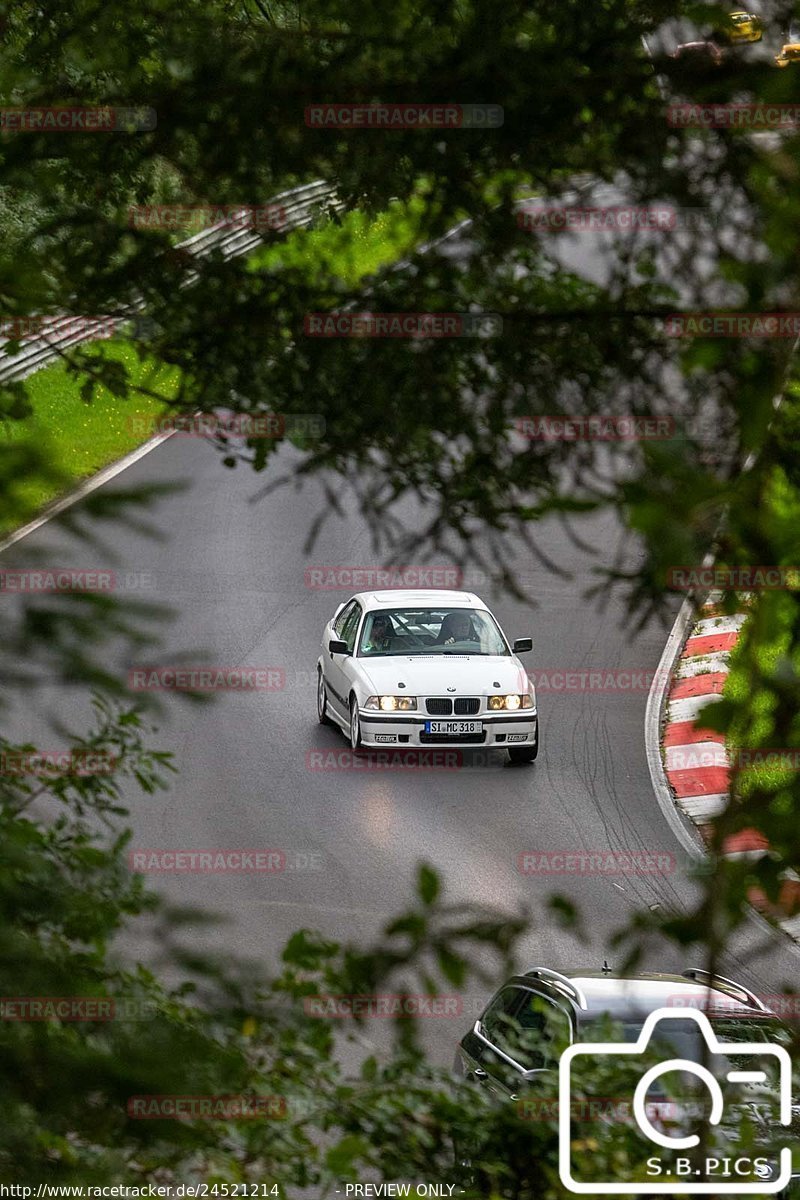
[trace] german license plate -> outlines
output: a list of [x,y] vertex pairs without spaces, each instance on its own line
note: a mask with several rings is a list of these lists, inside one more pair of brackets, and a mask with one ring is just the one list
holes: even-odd
[[469,734],[479,734],[483,732],[482,721],[437,721],[425,721],[425,733],[432,734],[455,736]]

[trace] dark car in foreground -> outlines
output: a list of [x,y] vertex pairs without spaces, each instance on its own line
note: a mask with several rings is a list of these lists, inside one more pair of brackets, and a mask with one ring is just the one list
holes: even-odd
[[[608,1044],[612,1055],[619,1044],[635,1044],[651,1023],[658,1034],[649,1047],[659,1062],[678,1059],[695,1064],[711,1061],[716,1069],[718,1058],[707,1059],[703,1028],[709,1028],[726,1053],[725,1062],[736,1064],[744,1081],[744,1067],[763,1058],[753,1058],[752,1046],[764,1046],[763,1059],[785,1055],[791,1036],[786,1027],[750,989],[735,981],[694,967],[679,974],[617,975],[606,966],[603,970],[566,972],[538,966],[508,980],[494,995],[458,1044],[454,1068],[456,1075],[476,1083],[500,1101],[518,1103],[522,1117],[524,1106],[544,1103],[541,1096],[558,1097],[559,1062],[565,1051],[581,1043]],[[736,1111],[752,1110],[758,1138],[771,1146],[777,1123],[769,1113],[777,1097],[774,1081],[765,1072],[762,1079],[740,1083]],[[778,1180],[778,1155],[766,1150],[762,1178]],[[663,1114],[657,1106],[670,1095],[656,1086],[647,1099],[656,1102],[656,1125]],[[786,1143],[796,1142],[798,1109],[793,1105],[794,1122],[790,1130],[780,1126]],[[688,1108],[671,1104],[673,1127],[685,1120]],[[609,1126],[619,1115],[613,1104],[597,1118]],[[741,1060],[730,1049],[732,1043],[741,1044]]]
[[[608,970],[565,973],[539,966],[506,982],[495,994],[459,1044],[456,1065],[463,1075],[469,1075],[510,1096],[530,1072],[553,1068],[552,1047],[602,1039],[603,1022],[610,1020],[626,1041],[636,1040],[646,1018],[657,1009],[707,1011],[722,1040],[741,1040],[745,1030],[750,1040],[768,1040],[771,1034],[785,1041],[784,1026],[759,998],[742,984],[695,968],[681,973],[619,976]],[[687,1058],[701,1049],[694,1042],[694,1030],[678,1025],[674,1034]]]

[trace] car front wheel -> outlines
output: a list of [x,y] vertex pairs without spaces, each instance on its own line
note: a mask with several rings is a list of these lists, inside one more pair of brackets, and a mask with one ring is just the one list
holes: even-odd
[[508,748],[509,757],[512,764],[521,764],[533,762],[537,757],[539,749],[539,734],[537,725],[535,741],[531,745],[511,747]]
[[317,696],[317,703],[318,719],[321,725],[330,725],[333,723],[328,714],[327,696],[322,669],[318,667]]
[[352,696],[350,702],[350,711],[349,734],[351,750],[355,755],[363,750],[361,738],[360,721],[356,697]]

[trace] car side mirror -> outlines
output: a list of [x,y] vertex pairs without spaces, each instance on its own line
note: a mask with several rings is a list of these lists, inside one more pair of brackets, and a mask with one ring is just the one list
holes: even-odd
[[515,654],[533,651],[533,639],[530,637],[525,637],[523,638],[517,638],[513,643],[512,649]]
[[345,641],[337,639],[331,639],[328,644],[328,649],[331,654],[349,654],[349,649],[348,645]]

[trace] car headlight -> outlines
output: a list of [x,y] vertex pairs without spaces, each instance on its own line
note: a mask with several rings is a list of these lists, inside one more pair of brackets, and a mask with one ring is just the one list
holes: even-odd
[[364,705],[365,709],[377,710],[385,712],[402,711],[412,711],[417,709],[416,697],[388,695],[390,696],[370,696]]
[[514,711],[520,709],[530,709],[534,707],[533,698],[528,694],[514,694],[502,695],[497,694],[488,696],[488,706],[490,710],[501,710]]

